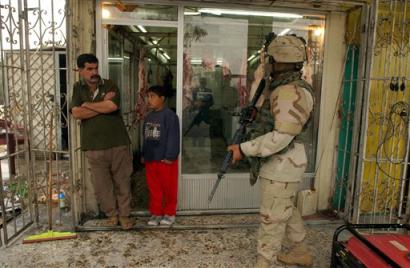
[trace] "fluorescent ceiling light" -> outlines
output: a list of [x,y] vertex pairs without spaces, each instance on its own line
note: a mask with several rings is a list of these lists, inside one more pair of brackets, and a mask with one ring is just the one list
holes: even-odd
[[202,13],[195,11],[197,12],[193,11],[184,11],[184,15],[191,16],[199,15]]
[[124,60],[123,58],[117,57],[108,57],[108,60],[114,62],[120,62]]
[[159,53],[157,56],[157,58],[159,58],[162,63],[166,64],[168,61],[168,60],[164,55]]
[[281,31],[278,35],[278,36],[282,36],[289,32],[291,29],[289,28],[284,29],[282,32]]
[[190,63],[191,61],[191,64],[202,64],[202,59],[191,59]]
[[139,32],[139,31],[135,26],[131,25],[127,26],[134,32]]
[[247,60],[248,62],[255,58],[257,56],[254,54],[250,56]]
[[164,51],[163,56],[169,60],[171,59],[169,55],[165,52]]
[[146,33],[147,31],[144,26],[140,25],[137,25],[137,27],[141,32]]
[[237,15],[258,16],[271,17],[284,18],[302,18],[304,17],[298,14],[288,13],[271,12],[257,11],[235,10],[223,9],[203,8],[198,10],[199,12],[204,13],[208,13],[216,15],[228,14],[229,15]]

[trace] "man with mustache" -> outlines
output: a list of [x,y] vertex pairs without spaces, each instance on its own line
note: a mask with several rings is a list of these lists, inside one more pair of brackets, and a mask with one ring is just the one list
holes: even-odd
[[130,204],[131,199],[130,184],[130,176],[132,172],[132,161],[128,146],[130,142],[122,117],[120,109],[120,91],[112,80],[102,79],[98,73],[98,60],[94,54],[81,54],[77,59],[77,65],[79,69],[80,80],[74,84],[70,110],[74,118],[81,120],[81,149],[85,151],[85,155],[88,160],[96,197],[101,209],[109,219],[105,222],[107,226],[115,226],[119,223],[124,230],[132,228],[134,223],[129,217],[131,209]]

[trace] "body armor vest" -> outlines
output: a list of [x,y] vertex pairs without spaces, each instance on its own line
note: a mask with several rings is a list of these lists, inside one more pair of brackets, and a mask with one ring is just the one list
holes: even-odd
[[[246,141],[252,140],[258,137],[274,130],[275,128],[274,116],[272,115],[270,101],[270,97],[264,99],[264,101],[253,123],[247,128],[247,132],[245,136]],[[312,98],[314,97],[313,88],[305,81],[301,79],[301,72],[288,72],[279,76],[279,78],[272,81],[269,87],[269,96],[277,87],[284,85],[292,84],[305,89],[311,94]],[[259,175],[260,166],[269,158],[251,157],[247,157],[250,167],[250,174],[251,172],[250,181],[251,185],[255,184]],[[305,143],[308,139],[306,130],[310,127],[311,117],[311,112],[309,119],[304,125],[301,133],[295,136],[289,145],[276,154],[284,153],[294,147],[294,142]]]

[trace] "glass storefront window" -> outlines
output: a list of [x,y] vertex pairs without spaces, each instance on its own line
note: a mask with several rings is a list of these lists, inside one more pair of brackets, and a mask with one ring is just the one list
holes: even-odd
[[107,3],[103,3],[102,14],[103,19],[108,20],[112,19],[119,20],[123,19],[126,20],[132,19],[133,20],[152,20],[173,21],[177,21],[178,16],[177,7],[175,6],[158,5],[142,4],[129,4]]
[[[238,120],[241,109],[247,105],[253,74],[259,63],[259,53],[266,35],[271,32],[278,34],[296,34],[303,37],[307,41],[308,49],[308,61],[304,69],[304,78],[314,86],[316,100],[320,100],[320,91],[322,71],[324,19],[317,19],[305,18],[298,14],[273,14],[264,17],[265,13],[241,11],[187,7],[184,11],[184,51],[183,62],[182,153],[182,174],[217,173],[223,160],[227,147],[239,125]],[[308,130],[310,142],[306,147],[309,159],[315,159],[318,116],[313,116],[311,126]],[[235,172],[248,173],[249,169],[246,160],[232,167],[229,172]],[[315,161],[310,161],[307,172],[314,172]],[[314,111],[318,114],[318,108]]]

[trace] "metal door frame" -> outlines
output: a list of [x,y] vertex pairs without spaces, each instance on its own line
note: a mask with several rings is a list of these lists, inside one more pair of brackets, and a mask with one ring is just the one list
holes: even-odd
[[[21,233],[34,223],[40,224],[40,213],[44,207],[37,202],[45,187],[44,182],[47,174],[51,174],[55,187],[60,187],[61,163],[57,155],[68,154],[69,150],[61,151],[56,144],[58,127],[69,127],[65,124],[61,125],[60,118],[62,111],[60,107],[59,69],[56,56],[66,49],[65,45],[67,29],[64,25],[67,13],[67,0],[62,7],[55,3],[62,1],[56,0],[29,2],[25,0],[10,0],[4,5],[0,6],[1,26],[0,40],[7,40],[0,42],[0,48],[2,63],[2,89],[5,96],[5,115],[4,119],[15,125],[21,120],[24,138],[24,144],[21,149],[16,145],[16,152],[12,154],[8,153],[0,159],[9,159],[13,157],[24,156],[23,166],[16,166],[16,176],[10,176],[10,180],[20,177],[25,178],[21,182],[26,183],[27,196],[23,199],[28,201],[21,214],[13,217],[12,226],[7,223],[5,213],[2,213],[3,227],[3,237],[0,231],[0,245],[7,245]],[[37,120],[37,125],[42,126],[46,129],[43,136],[40,145],[33,146],[34,134],[35,121],[34,112],[42,115]],[[4,187],[4,181],[0,173],[0,204],[2,211],[5,211],[4,197],[8,194]],[[20,114],[15,118],[9,117],[11,111],[19,100],[21,107]],[[8,124],[4,124],[6,133],[12,130],[16,136],[16,128],[9,128]],[[13,65],[7,65],[7,56],[19,60],[13,61]],[[67,184],[71,177],[67,168],[66,173]],[[13,82],[6,81],[10,74],[14,78]],[[44,56],[48,56],[50,60],[44,65]],[[55,161],[48,157],[49,153],[55,155]],[[57,169],[52,169],[47,163],[52,163]],[[13,102],[10,101],[10,94],[14,94]],[[38,64],[39,68],[34,68],[31,64]],[[54,124],[52,129],[50,125],[50,119]],[[35,73],[39,78],[35,80],[34,75]],[[61,222],[61,211],[58,218]],[[13,197],[16,193],[9,193]],[[58,39],[57,34],[63,38]],[[52,133],[49,139],[48,133]],[[39,89],[36,93],[35,88]],[[9,143],[7,135],[7,144]],[[10,49],[6,48],[10,45]]]

